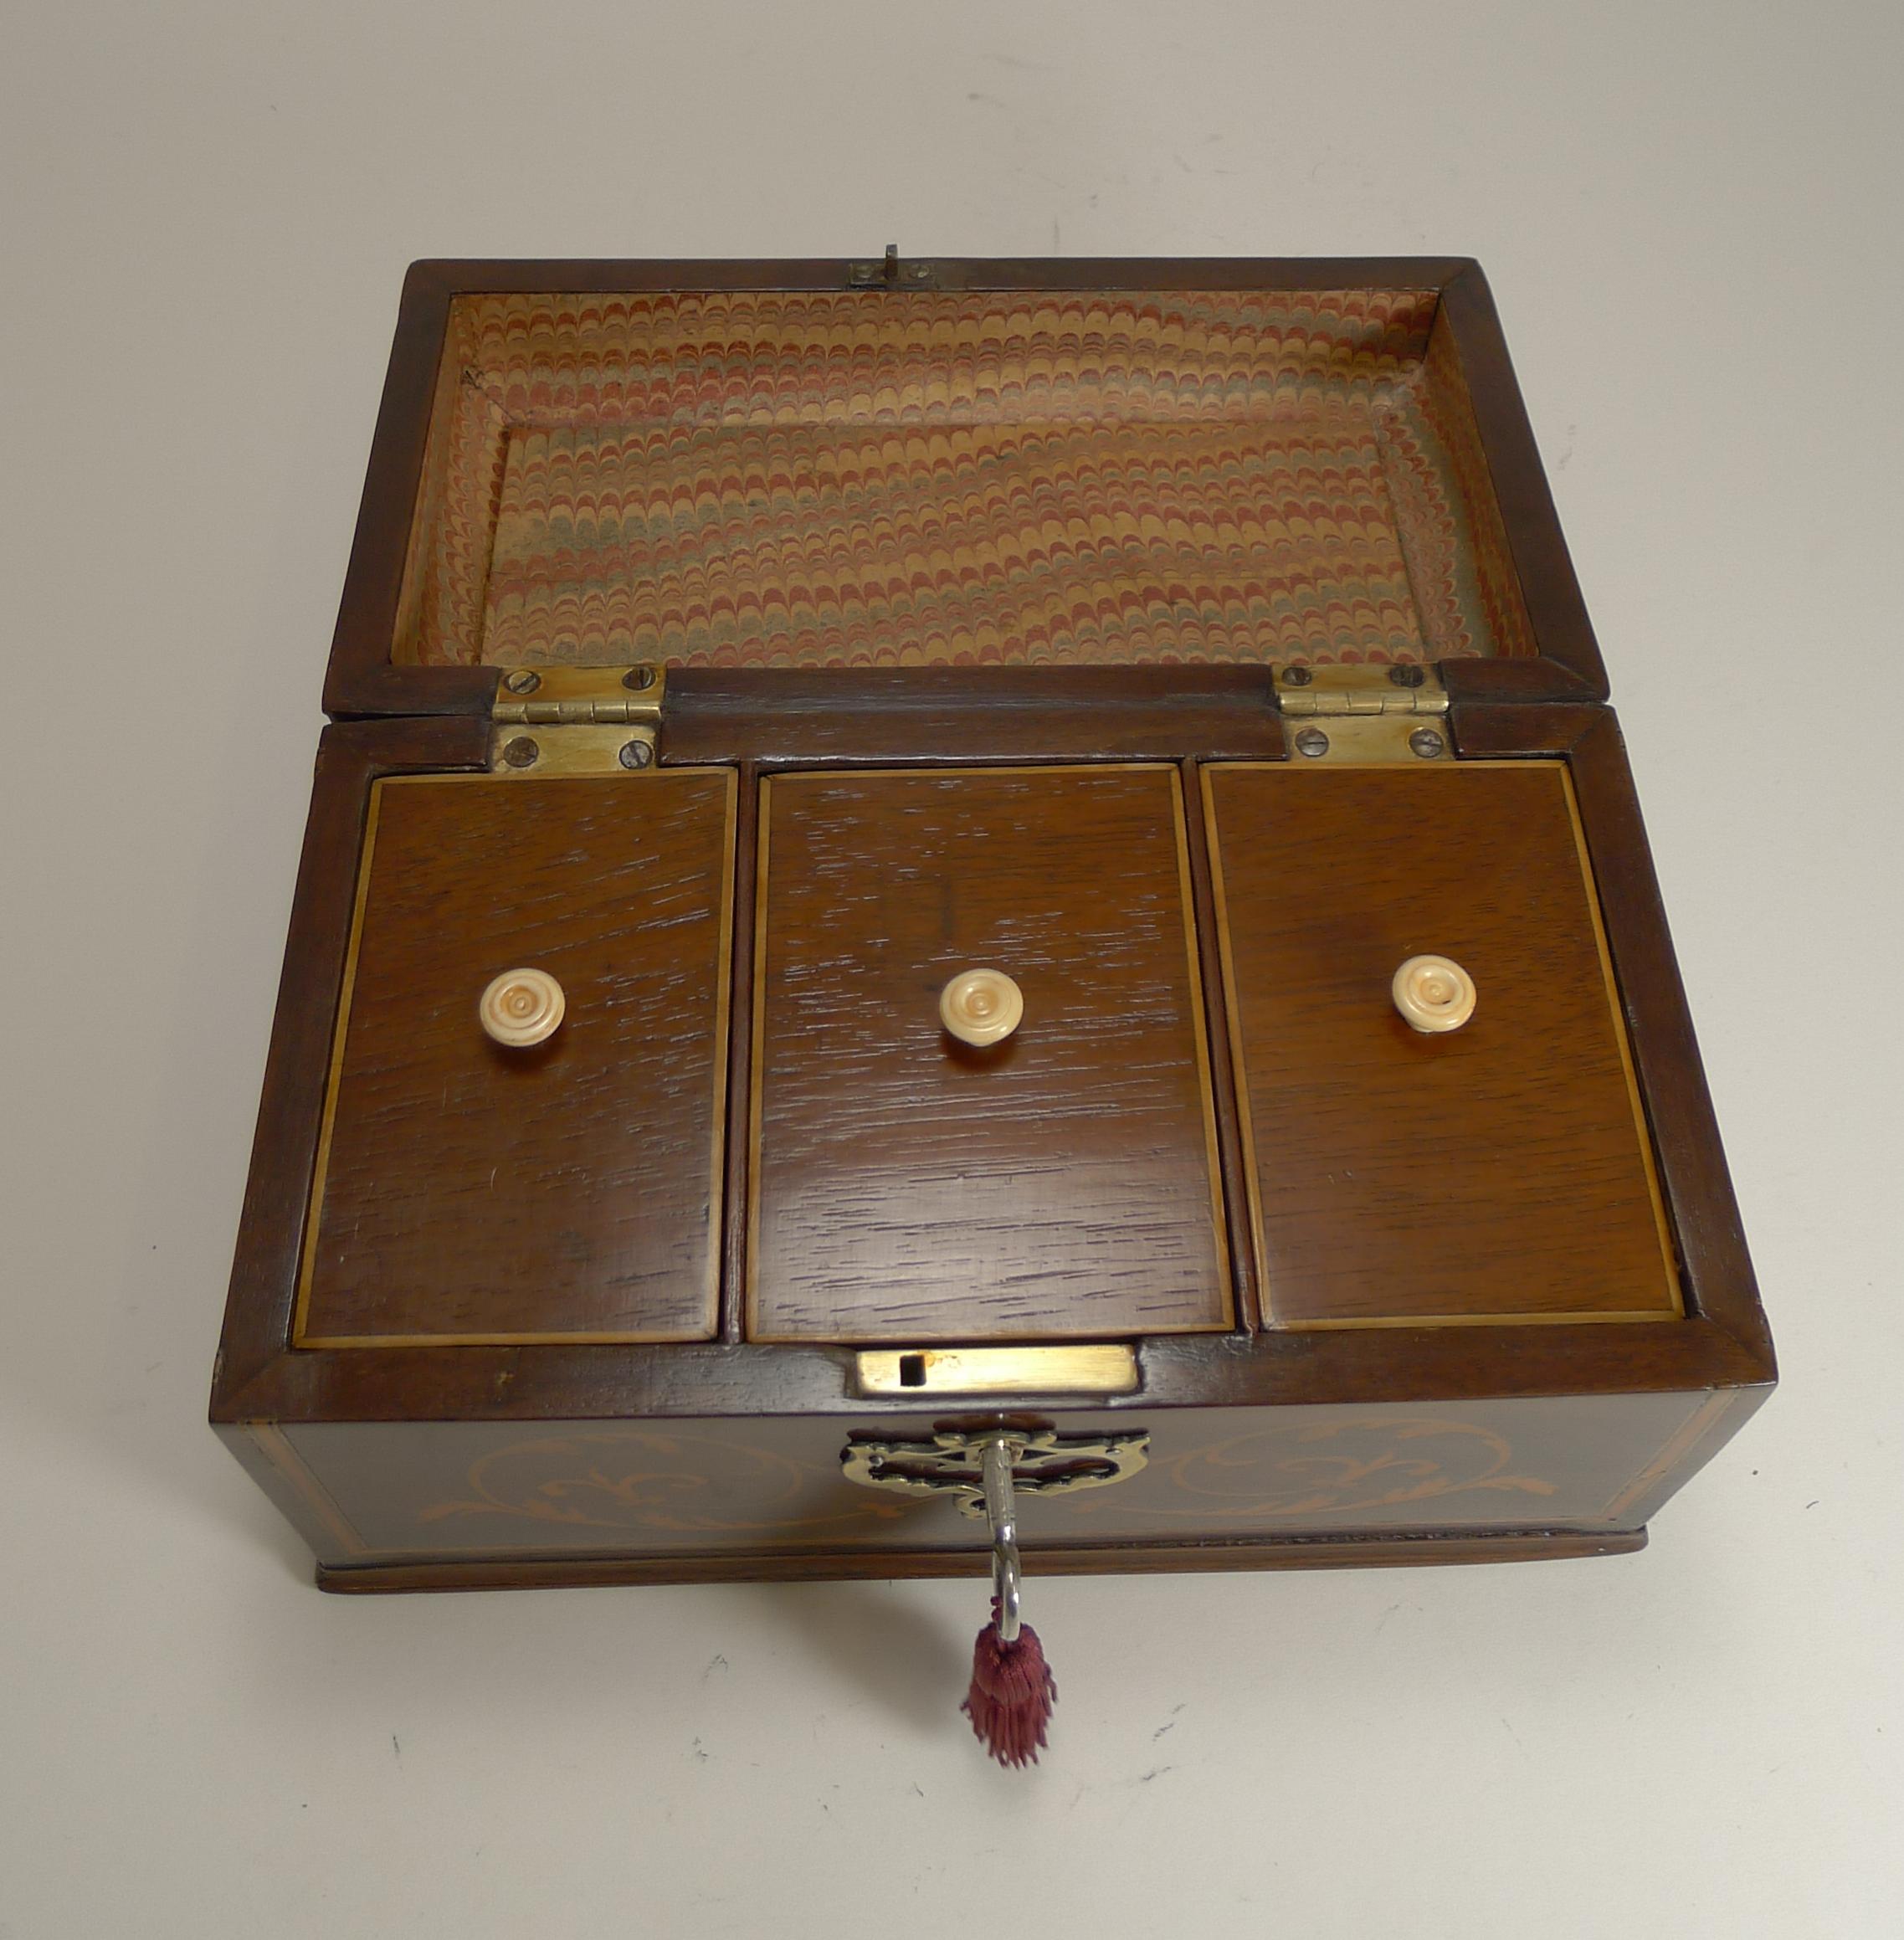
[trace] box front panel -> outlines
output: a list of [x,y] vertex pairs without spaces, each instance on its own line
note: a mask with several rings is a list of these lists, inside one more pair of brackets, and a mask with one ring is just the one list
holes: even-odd
[[[298,1306],[298,1346],[551,1340],[706,1338],[714,1332],[732,862],[733,778],[724,772],[679,772],[630,778],[400,778],[378,782],[373,795]],[[541,1042],[498,1042],[485,1024],[481,1003],[500,980],[499,999],[518,989],[560,992],[560,1022]]]
[[[960,1514],[953,1497],[899,1494],[849,1480],[841,1456],[852,1436],[926,1440],[947,1417],[857,1419],[700,1419],[634,1422],[346,1424],[263,1429],[259,1451],[299,1498],[327,1563],[367,1564],[398,1559],[926,1550],[982,1552],[983,1525]],[[1147,1431],[1147,1460],[1125,1480],[1070,1493],[1019,1495],[1020,1534],[1029,1553],[1058,1543],[1135,1544],[1241,1537],[1511,1530],[1635,1528],[1673,1482],[1711,1455],[1750,1410],[1750,1396],[1693,1394],[1147,1412],[1141,1408],[1053,1417],[1062,1436]]]
[[[1111,767],[787,776],[765,784],[756,958],[756,1081],[750,1331],[753,1338],[921,1341],[1125,1336],[1225,1327],[1231,1311],[1180,786],[1173,767]],[[947,1034],[938,1007],[947,982],[973,967],[1002,970],[1022,989],[1024,1020],[1003,1042],[974,1049]]]

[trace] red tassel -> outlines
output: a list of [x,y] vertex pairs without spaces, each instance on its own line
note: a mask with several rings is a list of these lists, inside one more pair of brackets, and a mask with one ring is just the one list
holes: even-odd
[[973,1684],[962,1708],[991,1756],[1003,1766],[1019,1768],[1037,1762],[1038,1751],[1045,1746],[1048,1724],[1055,1699],[1055,1686],[1036,1631],[1023,1624],[1015,1640],[1006,1644],[998,1630],[999,1604],[994,1597],[992,1621],[976,1639]]

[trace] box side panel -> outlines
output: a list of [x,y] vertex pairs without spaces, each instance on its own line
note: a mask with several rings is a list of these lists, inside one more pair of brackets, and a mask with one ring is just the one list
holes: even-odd
[[291,1450],[276,1424],[214,1424],[214,1431],[222,1443],[324,1565],[335,1565],[367,1559],[367,1553],[362,1539],[337,1508],[302,1457]]

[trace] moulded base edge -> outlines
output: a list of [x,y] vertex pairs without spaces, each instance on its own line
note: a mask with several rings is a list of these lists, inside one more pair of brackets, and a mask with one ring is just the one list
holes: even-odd
[[[352,1565],[318,1564],[317,1587],[335,1594],[368,1594],[707,1583],[978,1577],[990,1570],[989,1550],[976,1545],[971,1549],[681,1553],[650,1555],[399,1561]],[[1500,1563],[1626,1554],[1645,1547],[1647,1530],[1588,1532],[1534,1528],[1227,1537],[1025,1549],[1023,1560],[1026,1575],[1072,1575]]]

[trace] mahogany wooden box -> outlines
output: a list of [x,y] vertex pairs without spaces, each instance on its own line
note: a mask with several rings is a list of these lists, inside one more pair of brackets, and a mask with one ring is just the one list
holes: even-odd
[[[312,1545],[332,1589],[984,1572],[988,1553],[958,1511],[962,1440],[1004,1425],[1019,1435],[1026,1566],[1036,1573],[1481,1559],[1618,1553],[1768,1395],[1775,1372],[1605,678],[1479,267],[1450,260],[921,262],[418,264],[408,279],[331,665],[316,784],[211,1413],[220,1435]],[[973,968],[1003,971],[1023,995],[1022,1022],[984,1046],[947,1030],[941,993]],[[1459,1029],[1416,1029],[1393,980],[1418,956],[1457,964],[1475,998]],[[498,1042],[479,1007],[500,978],[501,1030],[560,1024],[534,1044]]]

